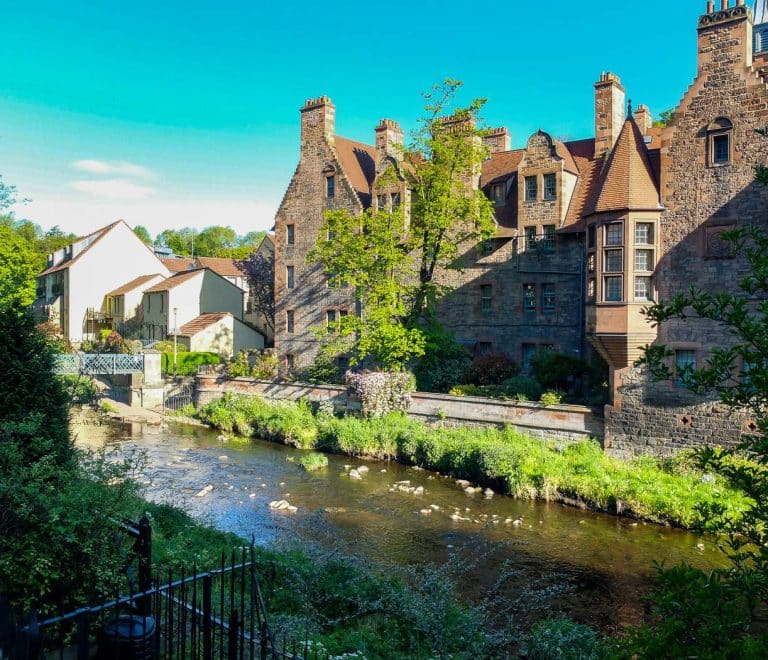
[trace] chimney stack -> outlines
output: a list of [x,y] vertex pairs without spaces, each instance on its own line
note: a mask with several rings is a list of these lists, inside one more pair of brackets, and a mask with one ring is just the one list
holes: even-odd
[[398,122],[390,119],[382,119],[375,129],[375,147],[377,155],[377,161],[380,162],[386,157],[390,157],[398,160],[402,160],[402,147],[404,143],[404,134]]
[[600,79],[594,84],[595,92],[595,157],[601,156],[612,149],[621,131],[625,118],[625,91],[618,76],[610,72],[601,73]]
[[307,100],[301,110],[301,145],[302,157],[307,149],[324,141],[330,144],[334,143],[335,129],[335,107],[328,96],[321,96],[317,98]]
[[711,0],[707,4],[707,13],[700,17],[698,23],[698,68],[700,72],[707,71],[712,74],[720,70],[741,70],[744,66],[751,67],[754,60],[754,33],[752,15],[744,0],[736,0],[732,3],[728,0],[721,0],[719,10],[715,11],[715,3]]
[[643,104],[639,104],[634,113],[634,118],[643,135],[647,135],[649,130],[653,125],[653,117],[648,107]]
[[511,138],[506,127],[499,127],[497,128],[489,129],[483,136],[483,143],[488,149],[491,154],[499,153],[511,150]]

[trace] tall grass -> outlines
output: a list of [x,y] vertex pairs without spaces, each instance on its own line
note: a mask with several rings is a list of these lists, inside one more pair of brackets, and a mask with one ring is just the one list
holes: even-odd
[[656,522],[688,527],[696,521],[696,506],[717,503],[726,506],[735,517],[744,507],[745,497],[718,478],[712,481],[681,461],[659,461],[649,458],[624,461],[607,456],[596,442],[585,440],[566,445],[531,438],[511,428],[447,428],[431,427],[398,413],[370,420],[313,413],[306,401],[268,401],[257,397],[229,395],[202,408],[197,415],[204,421],[221,429],[333,453],[395,460],[488,485],[519,498],[571,502],[602,511],[634,516]]

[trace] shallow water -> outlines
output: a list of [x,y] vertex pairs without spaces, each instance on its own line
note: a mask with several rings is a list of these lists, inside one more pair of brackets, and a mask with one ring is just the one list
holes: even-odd
[[[459,587],[469,598],[482,595],[505,569],[513,572],[506,589],[513,594],[535,583],[569,583],[571,591],[554,599],[552,608],[608,631],[637,620],[642,612],[641,595],[648,590],[655,560],[670,564],[685,561],[706,569],[723,561],[713,545],[688,532],[552,504],[521,501],[503,496],[466,495],[454,479],[396,464],[329,456],[329,467],[309,474],[297,464],[302,451],[259,440],[219,442],[217,433],[204,428],[175,425],[165,428],[135,425],[99,425],[80,423],[74,429],[79,446],[107,445],[121,452],[144,450],[148,461],[142,476],[148,498],[175,504],[218,528],[256,539],[258,544],[295,540],[324,547],[343,546],[344,552],[363,555],[374,560],[402,564],[443,563],[457,557],[472,560],[458,574]],[[270,501],[285,499],[298,508],[295,513],[270,510]],[[398,481],[426,489],[423,495],[391,490]],[[348,466],[368,465],[369,470],[361,480],[349,479]],[[201,497],[197,494],[208,485],[214,488]]]

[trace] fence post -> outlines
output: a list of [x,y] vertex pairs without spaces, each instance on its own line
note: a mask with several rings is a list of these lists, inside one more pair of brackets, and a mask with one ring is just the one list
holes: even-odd
[[208,572],[203,578],[203,619],[202,623],[203,631],[203,660],[212,660],[213,656],[212,641],[212,576]]
[[[140,519],[138,525],[139,535],[133,547],[138,555],[138,584],[139,592],[147,592],[151,587],[151,570],[152,564],[151,541],[152,532],[150,521],[145,513]],[[144,616],[148,616],[151,612],[151,607],[150,596],[139,598],[138,605],[139,612]]]
[[77,660],[88,660],[90,656],[89,637],[89,613],[86,610],[77,616],[76,647],[77,645]]
[[228,653],[227,657],[231,659],[236,659],[238,656],[238,639],[239,617],[237,609],[233,609],[229,618],[228,643]]

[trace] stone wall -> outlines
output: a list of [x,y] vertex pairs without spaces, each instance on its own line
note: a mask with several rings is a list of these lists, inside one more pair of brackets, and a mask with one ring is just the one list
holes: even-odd
[[[588,438],[603,439],[603,420],[596,411],[586,407],[561,405],[545,407],[535,403],[520,403],[473,397],[464,397],[418,392],[413,394],[409,414],[413,417],[458,426],[500,426],[508,424],[533,437],[568,442]],[[279,383],[241,378],[227,380],[210,376],[198,376],[197,405],[200,406],[223,397],[225,393],[256,395],[273,399],[307,399],[311,401],[331,401],[337,410],[360,411],[360,401],[350,398],[345,387],[339,386]]]
[[643,368],[634,368],[624,375],[620,391],[620,405],[606,406],[605,417],[605,449],[608,454],[623,458],[646,454],[658,456],[670,456],[681,450],[707,445],[734,446],[742,440],[744,435],[754,429],[753,422],[745,413],[731,412],[716,396],[700,397],[670,382],[653,382]]

